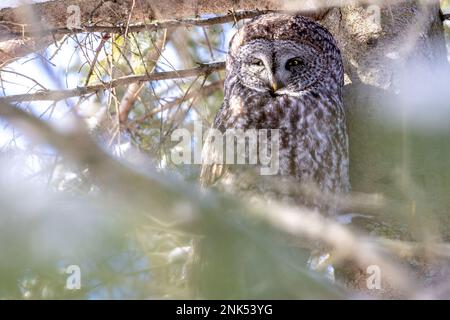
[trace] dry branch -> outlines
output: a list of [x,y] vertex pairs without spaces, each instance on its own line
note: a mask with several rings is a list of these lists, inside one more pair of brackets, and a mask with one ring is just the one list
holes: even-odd
[[146,113],[141,116],[136,118],[129,122],[128,126],[130,127],[134,125],[138,124],[144,121],[149,118],[153,117],[154,115],[166,110],[170,109],[186,101],[199,95],[208,95],[218,89],[223,87],[223,81],[218,81],[203,87],[199,91],[196,90],[187,94],[186,95],[175,100],[167,103],[158,108],[156,108]]
[[[132,108],[138,96],[144,85],[145,84],[133,83],[128,86],[118,108],[119,110],[119,123],[125,123]],[[157,39],[157,41],[153,43],[153,50],[149,51],[146,57],[141,57],[143,63],[148,74],[154,73],[156,68],[157,62],[161,55],[167,42],[171,35],[171,31],[168,32],[166,28],[163,36]]]
[[249,19],[268,12],[267,10],[251,10],[249,11],[239,11],[209,18],[194,18],[178,19],[164,20],[147,23],[140,23],[132,24],[127,27],[122,26],[86,25],[82,25],[76,28],[71,28],[63,27],[57,28],[33,29],[33,27],[28,25],[23,25],[21,30],[15,31],[10,31],[8,34],[0,33],[0,41],[15,39],[24,37],[49,36],[47,35],[67,34],[83,32],[98,32],[122,34],[127,30],[128,33],[146,31],[154,31],[164,29],[182,27],[205,26],[235,22],[245,19]]
[[[65,0],[57,0],[10,8],[0,9],[0,67],[16,59],[48,46],[54,38],[58,39],[62,34],[68,34],[76,32],[109,32],[114,33],[135,32],[145,30],[150,31],[158,29],[183,26],[204,26],[236,21],[253,17],[268,11],[278,10],[299,12],[315,19],[322,19],[332,6],[342,6],[367,3],[381,5],[396,3],[405,0],[317,0],[313,2],[300,0],[296,1],[282,0],[250,0],[246,1],[226,0],[215,1],[201,0],[126,0],[118,1],[96,0],[73,0],[69,3]],[[67,21],[73,14],[68,10],[68,6],[77,6],[80,11],[80,25],[67,27]],[[201,19],[186,17],[196,17],[203,14],[224,14],[223,16]]]
[[[331,0],[317,0],[315,9],[310,8],[310,4],[303,1],[265,0],[250,0],[246,1],[224,0],[217,1],[199,0],[128,0],[116,1],[94,0],[73,0],[69,3],[65,0],[57,0],[0,10],[0,66],[33,52],[50,44],[49,39],[58,35],[79,32],[108,32],[115,33],[134,32],[145,30],[150,31],[158,29],[185,26],[204,26],[238,21],[242,19],[251,18],[270,10],[286,10],[302,12],[314,18],[320,18],[328,9],[333,4]],[[69,6],[79,7],[80,13],[80,25],[67,27],[67,20],[74,14],[68,10]],[[197,17],[203,14],[223,14],[223,16],[201,19],[186,17]],[[35,42],[45,44],[38,47],[28,45]],[[47,38],[44,43],[35,38]],[[29,19],[30,14],[34,19]],[[154,20],[165,20],[159,22]]]
[[[165,1],[145,0],[135,1],[136,5],[130,16],[133,0],[112,1],[98,0],[74,0],[69,3],[64,0],[58,0],[11,8],[0,9],[0,66],[50,45],[54,36],[58,39],[58,35],[79,32],[105,32],[120,33],[146,30],[150,31],[175,26],[206,25],[229,22],[252,17],[259,13],[254,9],[276,9],[271,0],[249,1],[237,3],[233,0],[223,0],[218,2],[206,1],[193,1],[171,0]],[[181,22],[173,18],[192,17],[207,13],[223,14],[234,9],[249,10],[254,12],[230,14],[216,18],[204,19],[187,19]],[[72,13],[67,11],[69,6],[77,6],[80,10],[80,26],[67,27],[67,22]],[[155,20],[168,20],[161,23],[157,22],[146,24]]]
[[203,64],[198,67],[189,69],[162,72],[158,72],[146,75],[135,75],[118,78],[104,83],[64,90],[47,90],[29,94],[22,94],[0,97],[0,103],[10,102],[39,101],[47,100],[56,101],[73,97],[83,96],[89,94],[123,85],[139,82],[165,80],[174,79],[178,79],[195,76],[208,75],[213,72],[219,71],[225,68],[225,62],[212,62],[214,63]]

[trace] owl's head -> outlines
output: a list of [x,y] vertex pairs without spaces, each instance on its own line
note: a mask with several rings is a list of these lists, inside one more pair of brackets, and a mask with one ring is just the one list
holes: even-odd
[[292,15],[271,13],[257,17],[239,29],[231,41],[229,54],[227,60],[227,75],[237,75],[239,83],[256,91],[269,93],[273,95],[288,95],[297,96],[306,91],[316,88],[326,89],[334,92],[343,86],[343,66],[340,52],[331,34],[323,27],[311,20],[299,15]]

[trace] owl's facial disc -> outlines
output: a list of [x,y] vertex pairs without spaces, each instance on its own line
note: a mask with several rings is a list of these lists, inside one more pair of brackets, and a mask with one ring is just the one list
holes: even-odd
[[239,75],[240,80],[243,85],[260,92],[266,92],[272,95],[291,95],[295,96],[306,90],[321,79],[326,67],[320,52],[309,45],[287,40],[281,40],[271,41],[259,39],[252,41],[241,47],[236,58],[241,61]]

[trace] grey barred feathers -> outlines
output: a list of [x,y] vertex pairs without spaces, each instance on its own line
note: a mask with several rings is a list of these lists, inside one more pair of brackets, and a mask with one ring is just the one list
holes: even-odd
[[[345,112],[342,100],[342,92],[344,71],[340,52],[331,34],[319,24],[303,16],[273,13],[256,17],[237,31],[231,41],[226,63],[226,76],[224,88],[224,101],[217,115],[213,127],[223,132],[228,129],[279,129],[279,168],[278,177],[263,177],[267,180],[280,178],[289,180],[298,185],[314,184],[319,191],[329,193],[341,193],[349,191],[348,156],[348,141],[346,127]],[[246,176],[239,173],[238,166],[215,164],[202,166],[201,180],[204,185],[215,183],[223,179],[229,184],[242,185]],[[320,204],[297,197],[294,202],[316,208],[323,208]],[[254,187],[256,192],[261,195],[268,192],[266,188],[252,182],[246,188]],[[208,138],[203,152],[208,153]]]

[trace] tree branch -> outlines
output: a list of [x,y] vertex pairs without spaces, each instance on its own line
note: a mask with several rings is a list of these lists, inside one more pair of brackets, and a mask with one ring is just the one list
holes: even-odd
[[[145,58],[141,56],[141,58],[147,73],[151,74],[155,71],[157,63],[168,40],[171,36],[172,31],[169,31],[166,29],[163,36],[162,36],[152,43],[154,49],[150,51]],[[118,108],[119,110],[119,123],[125,123],[132,108],[137,98],[144,85],[145,84],[133,83],[128,86]]]
[[[99,146],[89,134],[80,121],[69,130],[61,131],[56,129],[46,122],[19,108],[0,102],[0,116],[15,126],[35,142],[49,144],[56,148],[63,156],[81,166],[87,166],[95,177],[97,183],[101,186],[120,195],[122,201],[128,205],[134,202],[141,205],[143,209],[152,207],[152,213],[158,213],[156,219],[165,224],[172,224],[185,221],[187,217],[180,217],[180,212],[173,206],[173,202],[169,201],[170,197],[187,200],[191,196],[198,197],[196,201],[200,202],[200,194],[193,192],[192,186],[188,188],[172,181],[170,177],[163,177],[155,172],[146,170],[145,174],[138,172],[111,156]],[[198,207],[189,218],[195,221],[198,217]]]
[[20,30],[12,30],[7,33],[0,32],[0,41],[20,38],[25,37],[39,37],[60,34],[67,34],[83,32],[99,32],[123,34],[125,31],[129,32],[153,31],[170,28],[201,26],[208,26],[238,21],[255,17],[263,14],[269,12],[269,10],[250,10],[248,11],[238,11],[210,18],[194,18],[176,19],[156,21],[149,23],[138,23],[129,25],[127,29],[123,25],[116,26],[94,25],[82,25],[78,27],[70,29],[65,26],[56,28],[36,28],[31,25],[22,25]]
[[197,90],[190,92],[184,96],[167,103],[146,113],[141,116],[134,119],[130,121],[127,125],[129,127],[133,126],[142,122],[158,113],[172,108],[190,99],[199,95],[208,95],[212,93],[219,88],[223,87],[223,81],[217,81],[213,83],[203,87],[199,90]]
[[[189,19],[181,23],[176,20],[165,21],[162,27],[156,23],[147,26],[141,22],[188,17],[196,17],[201,14],[222,14],[235,9],[247,10],[264,9],[276,9],[278,0],[254,0],[238,2],[234,0],[222,0],[218,2],[214,2],[203,0],[191,0],[187,1],[179,0],[123,0],[119,1],[99,0],[73,0],[69,2],[65,0],[57,0],[20,6],[15,8],[5,8],[0,10],[0,66],[47,46],[55,34],[65,34],[77,32],[94,32],[99,31],[119,33],[123,33],[127,26],[131,26],[130,32],[146,30],[154,30],[172,26],[179,26],[200,25],[229,22],[235,20],[234,14],[229,14],[225,16],[202,21],[202,19]],[[68,20],[74,17],[74,12],[68,11],[69,5],[79,9],[80,17],[79,25],[70,30],[67,25]],[[237,19],[255,16],[258,12],[237,14]],[[136,4],[131,15],[129,14],[134,3]],[[40,41],[41,38],[46,38],[45,42]]]
[[61,90],[53,90],[39,91],[35,93],[27,94],[22,94],[0,97],[0,103],[10,102],[39,101],[47,100],[56,101],[73,97],[85,95],[108,89],[122,85],[139,82],[175,79],[204,75],[207,75],[213,72],[219,71],[225,68],[225,62],[212,62],[214,63],[203,64],[196,68],[163,72],[158,72],[146,75],[135,75],[118,78],[104,83],[71,89]]
[[[48,40],[59,35],[80,32],[108,32],[112,33],[137,32],[145,30],[150,31],[165,28],[185,26],[205,26],[230,22],[234,22],[244,19],[251,18],[271,10],[284,10],[300,12],[313,18],[321,18],[330,6],[330,0],[318,0],[314,2],[315,7],[311,9],[311,4],[301,1],[296,2],[281,0],[249,0],[245,1],[227,0],[214,1],[200,0],[125,0],[119,1],[97,0],[73,0],[69,3],[65,0],[57,0],[40,3],[36,3],[15,8],[5,8],[0,11],[0,66],[46,46],[38,39],[47,37],[46,45],[50,44]],[[68,11],[69,5],[79,8],[80,17],[79,26],[67,26],[68,19],[73,18],[75,13]],[[186,18],[190,17],[197,17],[202,14],[225,14],[219,17],[203,18]],[[39,47],[26,45],[31,42],[39,43]]]

